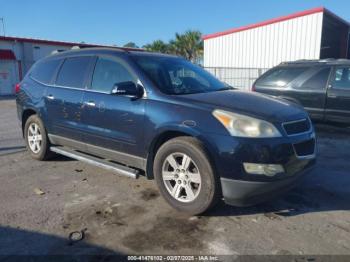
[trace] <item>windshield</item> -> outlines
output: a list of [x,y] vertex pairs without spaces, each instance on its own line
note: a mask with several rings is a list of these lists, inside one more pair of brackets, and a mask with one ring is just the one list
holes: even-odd
[[134,56],[136,62],[146,74],[157,86],[163,93],[174,95],[178,95],[209,92],[231,89],[231,87],[217,79],[208,72],[200,67],[193,64],[183,59],[174,57]]

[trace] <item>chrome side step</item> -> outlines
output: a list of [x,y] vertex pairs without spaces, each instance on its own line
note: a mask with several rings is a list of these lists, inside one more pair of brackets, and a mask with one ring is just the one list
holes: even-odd
[[137,179],[139,175],[139,171],[113,162],[111,162],[105,159],[101,159],[72,149],[65,147],[60,146],[56,146],[54,147],[50,147],[51,151],[74,159],[99,167],[103,168],[107,170],[115,172],[119,174],[133,178]]

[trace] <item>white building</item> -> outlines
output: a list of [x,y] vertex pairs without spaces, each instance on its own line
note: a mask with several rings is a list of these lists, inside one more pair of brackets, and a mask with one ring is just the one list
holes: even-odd
[[254,24],[207,35],[203,36],[204,44],[204,67],[216,75],[223,80],[234,86],[247,89],[258,76],[269,68],[275,66],[284,61],[292,61],[302,59],[350,58],[349,29],[349,23],[322,7],[320,7]]
[[14,94],[14,87],[16,83],[18,83],[30,68],[37,60],[50,54],[55,50],[65,50],[70,49],[74,46],[87,47],[97,46],[95,45],[78,43],[54,41],[36,39],[13,37],[8,37],[0,36],[0,95],[9,95]]

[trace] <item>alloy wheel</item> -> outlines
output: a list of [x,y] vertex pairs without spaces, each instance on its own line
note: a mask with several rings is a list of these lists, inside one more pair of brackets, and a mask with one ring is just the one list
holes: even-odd
[[198,168],[196,164],[191,157],[183,153],[171,153],[165,160],[163,164],[162,171],[162,178],[166,188],[170,195],[175,199],[181,202],[190,202],[196,199],[199,194],[201,187],[201,176]]
[[40,152],[42,145],[42,136],[41,131],[39,125],[35,123],[31,123],[29,126],[27,136],[28,144],[32,152],[36,154]]

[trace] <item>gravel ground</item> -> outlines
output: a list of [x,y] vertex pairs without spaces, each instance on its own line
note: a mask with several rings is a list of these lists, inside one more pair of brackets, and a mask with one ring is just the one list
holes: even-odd
[[[0,103],[0,209],[0,255],[23,254],[208,254],[311,254],[315,255],[332,254],[350,254],[350,129],[332,127],[325,125],[317,125],[319,159],[317,167],[298,187],[279,199],[255,207],[243,208],[231,207],[221,203],[213,210],[200,217],[187,217],[172,210],[160,196],[154,183],[141,177],[137,180],[128,178],[63,157],[45,162],[33,161],[24,150],[16,115],[14,99],[2,99]],[[69,241],[69,234],[75,231],[84,232],[84,241]]]

